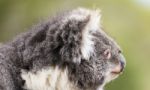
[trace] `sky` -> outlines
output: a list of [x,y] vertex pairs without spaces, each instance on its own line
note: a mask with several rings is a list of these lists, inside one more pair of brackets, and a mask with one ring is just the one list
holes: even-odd
[[150,0],[134,0],[134,2],[138,5],[142,6],[143,8],[148,9],[150,10]]

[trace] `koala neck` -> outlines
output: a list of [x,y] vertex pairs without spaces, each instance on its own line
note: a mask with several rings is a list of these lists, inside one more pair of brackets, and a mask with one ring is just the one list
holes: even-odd
[[28,90],[79,90],[78,88],[69,81],[68,76],[68,71],[67,69],[61,70],[57,67],[51,67],[47,69],[44,69],[35,73],[31,72],[25,72],[23,69],[22,72],[21,76],[24,81],[25,79],[26,84],[25,82],[24,88]]
[[[84,89],[79,89],[75,83],[72,83],[68,78],[68,70],[66,67],[64,70],[60,70],[57,66],[55,67],[50,67],[46,69],[43,69],[35,73],[31,71],[29,72],[25,72],[27,71],[22,70],[22,72],[21,76],[24,81],[25,79],[25,83],[24,88],[28,90],[82,90]],[[97,89],[95,90],[103,90],[103,85]],[[92,90],[90,89],[85,89],[88,90]]]

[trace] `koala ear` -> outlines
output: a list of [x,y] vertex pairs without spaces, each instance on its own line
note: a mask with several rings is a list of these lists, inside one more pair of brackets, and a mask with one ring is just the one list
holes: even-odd
[[96,11],[91,11],[86,9],[82,9],[80,8],[76,10],[74,10],[72,11],[70,16],[68,18],[67,16],[67,21],[66,25],[65,23],[61,34],[62,42],[63,40],[63,45],[60,51],[61,56],[63,60],[76,63],[80,63],[82,57],[83,58],[88,60],[90,56],[91,53],[94,53],[94,42],[92,40],[93,37],[91,32],[98,30],[99,25],[99,21],[100,17],[98,12]]
[[89,16],[89,20],[87,24],[83,30],[82,31],[82,38],[81,42],[82,42],[81,46],[81,50],[82,56],[85,60],[89,60],[90,56],[94,54],[95,51],[93,38],[94,38],[93,33],[99,32],[100,29],[101,31],[100,20],[101,16],[100,14],[100,10],[95,9],[97,10],[89,10],[81,9],[81,10],[84,14],[88,14]]
[[88,15],[84,20],[70,19],[65,25],[62,31],[61,36],[63,43],[63,45],[60,51],[62,57],[61,57],[64,61],[69,62],[77,63],[79,64],[81,60],[82,55],[81,54],[81,50],[82,38],[82,34],[83,30],[86,26],[89,20],[89,19]]

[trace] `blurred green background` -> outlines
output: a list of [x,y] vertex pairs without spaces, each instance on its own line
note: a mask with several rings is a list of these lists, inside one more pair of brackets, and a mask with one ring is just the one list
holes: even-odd
[[105,90],[150,90],[150,0],[0,0],[0,42],[5,42],[11,40],[11,38],[15,37],[17,34],[25,31],[40,20],[52,15],[55,15],[55,13],[64,10],[79,7],[96,8],[100,8],[102,12],[102,24],[104,27],[106,32],[114,38],[119,44],[122,48],[127,61],[127,65],[124,74],[114,81],[111,81],[114,83],[108,83],[110,84],[106,85]]

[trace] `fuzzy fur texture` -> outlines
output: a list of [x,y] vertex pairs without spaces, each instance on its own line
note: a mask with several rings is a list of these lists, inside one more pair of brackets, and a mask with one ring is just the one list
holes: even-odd
[[125,65],[125,59],[121,53],[120,48],[115,41],[108,36],[102,29],[99,22],[101,16],[98,10],[90,10],[82,8],[77,9],[62,13],[37,25],[33,26],[29,31],[18,36],[12,41],[5,44],[1,45],[0,50],[0,90],[102,90],[105,84],[114,79],[122,72]]

